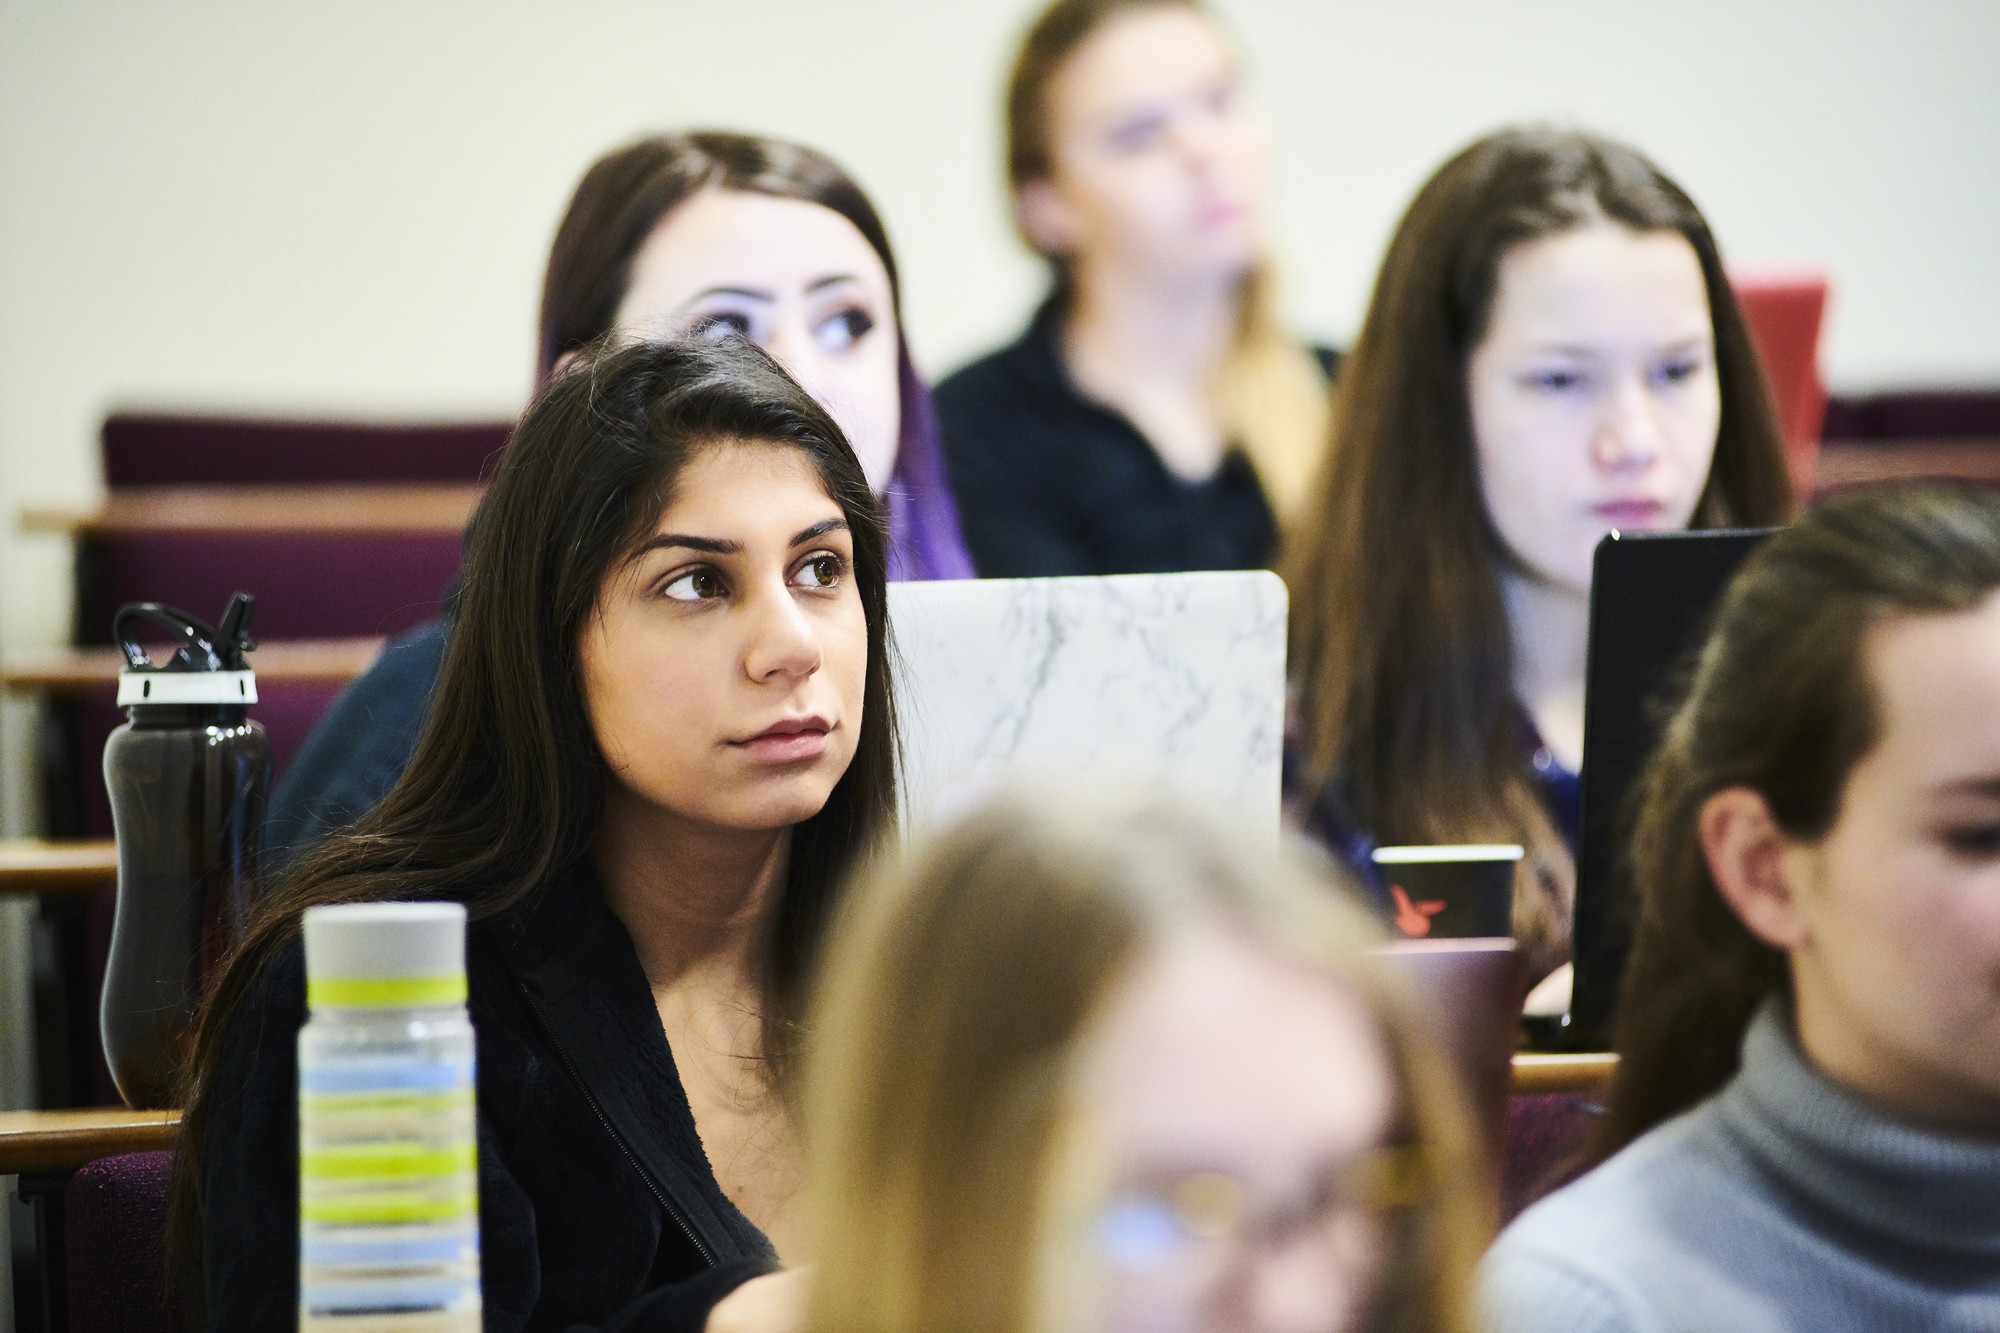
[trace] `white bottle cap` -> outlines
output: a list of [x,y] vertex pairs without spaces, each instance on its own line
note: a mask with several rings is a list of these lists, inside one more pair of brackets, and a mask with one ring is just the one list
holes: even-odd
[[466,997],[465,958],[466,908],[451,902],[384,902],[313,907],[303,914],[309,1006],[406,1007],[463,1003]]

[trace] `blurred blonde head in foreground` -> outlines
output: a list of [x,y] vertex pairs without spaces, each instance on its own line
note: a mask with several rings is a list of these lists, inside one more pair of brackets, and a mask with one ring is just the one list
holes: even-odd
[[804,1112],[818,1254],[808,1328],[876,1333],[1234,1330],[1459,1330],[1487,1214],[1480,1167],[1443,1058],[1433,1053],[1392,981],[1365,951],[1377,934],[1324,873],[1157,796],[1122,801],[998,802],[859,886],[832,935],[807,1041]]

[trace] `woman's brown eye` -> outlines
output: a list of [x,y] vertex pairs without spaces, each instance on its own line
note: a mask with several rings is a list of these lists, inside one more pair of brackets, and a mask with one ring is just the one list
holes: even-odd
[[843,564],[837,556],[823,555],[810,560],[800,567],[794,581],[803,587],[828,588],[836,585],[843,571]]
[[687,601],[712,599],[724,595],[724,589],[718,574],[713,569],[696,569],[683,574],[669,583],[661,592],[670,599]]

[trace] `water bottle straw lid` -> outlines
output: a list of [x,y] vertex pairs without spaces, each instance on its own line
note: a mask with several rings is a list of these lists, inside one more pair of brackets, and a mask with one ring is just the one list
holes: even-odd
[[[248,667],[245,655],[256,647],[248,632],[256,601],[249,593],[235,592],[219,626],[211,626],[175,608],[154,602],[132,603],[120,607],[113,618],[112,637],[125,656],[126,665],[119,674],[118,707],[157,705],[245,705],[258,703],[254,672]],[[135,635],[143,622],[166,631],[180,640],[175,651],[164,664],[155,664]]]

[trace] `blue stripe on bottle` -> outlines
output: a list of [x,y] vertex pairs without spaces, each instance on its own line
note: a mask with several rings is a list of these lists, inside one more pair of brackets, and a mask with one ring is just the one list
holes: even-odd
[[402,1311],[411,1312],[479,1308],[479,1282],[475,1279],[414,1278],[399,1280],[364,1282],[348,1281],[323,1283],[301,1282],[300,1307],[314,1314],[329,1314]]
[[370,1061],[300,1069],[300,1089],[304,1093],[327,1094],[384,1090],[436,1091],[472,1086],[474,1069],[470,1062],[452,1064]]
[[468,1227],[448,1233],[383,1239],[329,1239],[308,1234],[302,1237],[301,1258],[303,1264],[333,1266],[397,1265],[421,1262],[453,1261],[478,1258],[478,1234],[476,1228]]

